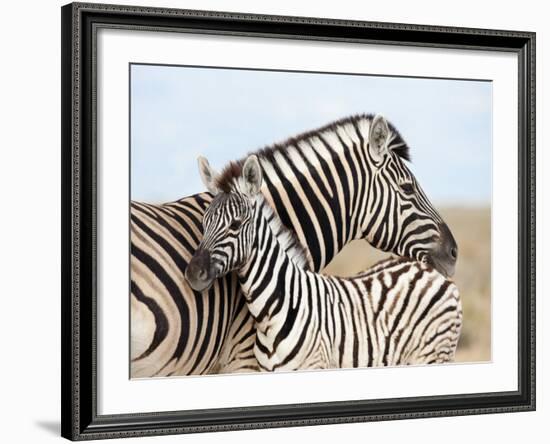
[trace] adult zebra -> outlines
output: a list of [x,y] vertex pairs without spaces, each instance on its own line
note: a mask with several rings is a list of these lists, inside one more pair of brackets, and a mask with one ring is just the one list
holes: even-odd
[[[453,275],[457,252],[456,244],[449,230],[420,188],[404,161],[409,158],[408,147],[396,129],[380,116],[362,115],[343,119],[260,151],[258,155],[264,178],[262,193],[286,226],[294,232],[309,252],[309,266],[319,272],[350,240],[363,238],[379,249],[431,263],[444,274]],[[132,377],[192,374],[246,370],[254,364],[252,350],[255,338],[253,324],[235,277],[231,274],[214,282],[208,293],[200,294],[192,291],[183,275],[201,237],[203,214],[211,199],[210,194],[201,194],[163,205],[131,204],[131,335]],[[214,194],[225,182],[202,160],[201,174]]]
[[225,192],[218,193],[204,215],[204,237],[186,271],[186,277],[195,290],[202,291],[212,284],[212,280],[235,270],[256,326],[256,342],[253,354],[264,371],[440,363],[450,361],[454,356],[460,332],[462,313],[458,291],[455,285],[429,265],[410,259],[388,260],[360,275],[349,278],[326,276],[305,269],[307,253],[293,235],[281,223],[261,194],[262,170],[256,156],[251,155],[241,168],[231,168],[223,180]]

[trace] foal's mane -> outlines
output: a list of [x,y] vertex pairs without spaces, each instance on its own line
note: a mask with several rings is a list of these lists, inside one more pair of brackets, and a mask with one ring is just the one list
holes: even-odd
[[302,269],[310,269],[311,257],[309,252],[302,244],[294,232],[285,226],[269,204],[260,193],[257,198],[257,202],[263,214],[263,217],[267,219],[272,230],[280,245],[291,260]]

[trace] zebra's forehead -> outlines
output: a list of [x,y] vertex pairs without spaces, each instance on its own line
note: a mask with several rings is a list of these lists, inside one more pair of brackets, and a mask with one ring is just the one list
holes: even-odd
[[245,210],[246,206],[246,199],[242,195],[232,192],[229,193],[221,192],[215,196],[210,205],[206,213],[211,217],[229,213],[234,214],[239,214]]

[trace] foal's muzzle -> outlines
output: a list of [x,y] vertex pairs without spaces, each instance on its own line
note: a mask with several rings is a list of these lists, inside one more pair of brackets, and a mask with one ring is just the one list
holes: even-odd
[[204,291],[210,288],[215,278],[212,268],[212,263],[210,254],[208,251],[199,249],[195,253],[188,265],[185,272],[185,276],[190,286],[197,291]]

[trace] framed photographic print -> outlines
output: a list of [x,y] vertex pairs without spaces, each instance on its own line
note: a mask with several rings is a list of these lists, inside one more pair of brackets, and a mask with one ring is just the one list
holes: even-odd
[[535,33],[122,6],[72,3],[62,10],[62,436],[74,440],[534,410],[535,402]]

